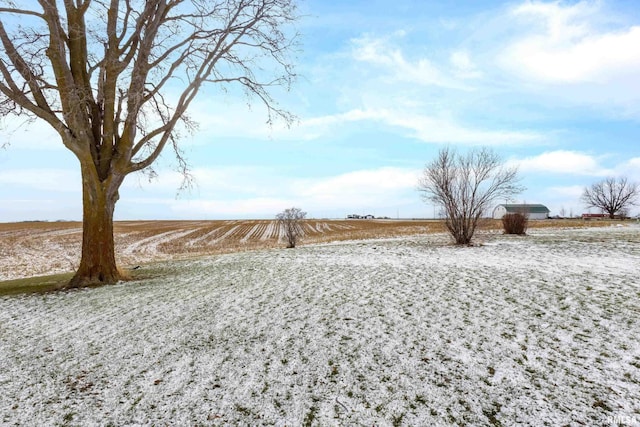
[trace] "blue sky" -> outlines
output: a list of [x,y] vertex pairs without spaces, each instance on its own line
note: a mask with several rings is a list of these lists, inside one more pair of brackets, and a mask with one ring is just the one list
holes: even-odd
[[[287,207],[298,206],[314,217],[341,217],[353,213],[395,217],[431,217],[435,209],[422,201],[415,187],[422,168],[445,145],[462,152],[477,146],[490,146],[510,165],[518,165],[525,190],[516,201],[546,204],[554,214],[587,212],[579,198],[584,187],[607,176],[624,175],[640,183],[640,10],[636,1],[524,2],[473,1],[463,2],[417,1],[339,1],[307,0],[299,6],[304,17],[298,22],[302,46],[297,58],[298,81],[290,92],[276,94],[281,106],[298,115],[298,122],[288,129],[283,123],[266,126],[266,112],[257,101],[248,110],[246,99],[212,89],[204,90],[189,112],[200,125],[197,132],[181,140],[197,184],[191,190],[178,193],[181,180],[168,150],[156,165],[160,177],[150,182],[142,175],[132,175],[124,182],[115,215],[116,219],[188,219],[271,218]],[[0,140],[11,144],[0,152],[0,221],[81,219],[81,195],[78,163],[46,125],[36,123],[16,129],[15,121],[5,120]]]

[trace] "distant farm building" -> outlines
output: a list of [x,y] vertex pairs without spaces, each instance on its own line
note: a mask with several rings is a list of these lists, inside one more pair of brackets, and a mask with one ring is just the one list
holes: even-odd
[[500,204],[494,208],[492,217],[495,219],[502,219],[503,216],[509,213],[520,213],[528,216],[529,219],[548,219],[550,211],[547,207],[541,204]]
[[347,214],[347,219],[375,219],[374,215],[368,214],[369,215],[350,214],[348,216]]

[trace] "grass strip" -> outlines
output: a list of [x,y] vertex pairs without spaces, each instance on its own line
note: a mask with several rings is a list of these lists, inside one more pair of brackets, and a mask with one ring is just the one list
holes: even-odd
[[69,281],[73,275],[73,273],[65,273],[61,274],[58,274],[25,278],[4,281],[0,281],[0,296],[7,296],[32,293],[43,293],[53,291],[59,289]]

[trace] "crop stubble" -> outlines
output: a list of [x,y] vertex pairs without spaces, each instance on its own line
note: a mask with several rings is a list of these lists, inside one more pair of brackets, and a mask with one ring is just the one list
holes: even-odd
[[[117,262],[123,269],[150,262],[282,247],[285,243],[276,222],[272,220],[212,220],[204,221],[117,221],[114,228]],[[0,223],[0,281],[51,274],[71,272],[76,268],[80,257],[82,226],[81,222],[23,222],[19,223]],[[301,245],[338,241],[386,238],[446,232],[443,221],[427,220],[342,220],[310,219],[303,222],[304,234]],[[531,221],[531,227],[565,227],[609,225],[609,222],[557,221]],[[488,220],[482,226],[482,230],[490,234],[501,228],[499,222]]]

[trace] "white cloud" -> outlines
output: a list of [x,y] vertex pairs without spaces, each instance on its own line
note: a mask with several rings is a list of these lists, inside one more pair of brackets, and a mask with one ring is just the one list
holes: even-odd
[[198,128],[194,133],[193,138],[189,138],[189,143],[197,145],[214,141],[219,141],[227,137],[247,137],[265,139],[280,137],[295,136],[288,133],[296,128],[295,123],[291,129],[281,120],[276,120],[271,126],[267,123],[268,115],[263,105],[256,101],[252,108],[247,105],[244,99],[226,100],[217,98],[209,99],[204,97],[195,100],[188,111],[190,118],[198,124]]
[[[375,169],[359,170],[333,176],[313,178],[300,178],[280,176],[271,176],[266,180],[253,180],[253,190],[231,194],[223,194],[209,198],[203,197],[193,200],[187,198],[154,200],[154,202],[163,205],[180,217],[271,217],[285,208],[296,205],[314,216],[341,216],[347,213],[370,209],[372,214],[383,215],[379,210],[387,208],[385,215],[390,215],[389,210],[419,201],[415,188],[419,171],[411,169],[391,167],[382,167]],[[235,174],[230,171],[226,172],[226,180],[244,182],[247,178],[237,169]],[[217,194],[217,190],[209,188],[212,194]],[[132,199],[126,199],[126,203],[130,203]],[[200,176],[207,175],[201,171]],[[274,182],[280,183],[274,186]]]
[[622,176],[626,176],[629,180],[640,183],[640,157],[636,157],[628,160],[621,165],[617,169],[617,175]]
[[355,199],[377,197],[397,191],[414,188],[417,181],[417,171],[400,168],[387,167],[376,169],[355,171],[335,176],[317,180],[303,180],[295,183],[294,188],[297,195],[310,199],[344,203]]
[[539,140],[541,136],[534,132],[526,131],[494,130],[473,128],[458,123],[452,118],[446,115],[436,116],[429,116],[416,113],[393,110],[384,110],[380,112],[382,121],[390,125],[397,126],[409,130],[413,136],[425,142],[444,143],[451,143],[473,145],[515,145]]
[[527,131],[494,130],[480,129],[466,126],[458,123],[452,118],[447,115],[431,116],[408,110],[384,108],[376,109],[357,109],[341,114],[317,118],[305,123],[308,125],[312,123],[317,126],[335,126],[339,124],[357,121],[373,121],[385,125],[401,128],[408,132],[410,136],[426,142],[437,143],[455,143],[473,145],[514,145],[538,140],[542,137],[535,132]]
[[476,65],[472,60],[468,51],[464,50],[457,50],[452,52],[450,56],[450,62],[453,68],[453,72],[458,78],[465,79],[474,79],[482,77],[482,73],[478,69]]
[[572,186],[550,187],[545,191],[551,199],[556,200],[567,200],[570,202],[574,202],[578,200],[581,196],[584,190],[584,186],[574,185]]
[[22,187],[37,190],[55,192],[80,192],[81,183],[79,170],[53,169],[13,169],[0,171],[0,185],[6,185],[14,187]]
[[371,122],[382,122],[383,117],[379,111],[371,109],[361,108],[356,108],[345,112],[334,114],[307,118],[302,120],[300,126],[308,130],[308,132],[317,134],[318,136],[333,132],[345,126],[355,123],[370,121]]
[[319,139],[331,131],[335,125],[364,120],[371,118],[368,112],[357,108],[343,113],[301,117],[289,126],[281,120],[275,122],[270,125],[266,123],[267,116],[263,108],[249,109],[243,104],[231,102],[225,105],[203,102],[196,103],[190,116],[200,125],[193,138],[189,140],[189,144],[198,145],[223,140],[229,137],[234,138],[248,138],[266,140],[293,141],[307,141]]
[[81,198],[64,199],[58,198],[52,199],[6,199],[0,201],[3,207],[0,211],[0,221],[13,222],[35,220],[81,220],[82,214]]
[[[148,209],[156,217],[164,215],[168,218],[270,218],[287,207],[296,206],[308,212],[311,217],[339,217],[351,213],[371,213],[378,216],[395,216],[397,209],[405,215],[431,216],[431,207],[422,204],[416,191],[416,183],[421,171],[417,169],[390,167],[357,170],[330,176],[307,178],[279,175],[273,171],[262,179],[255,179],[265,171],[242,167],[229,167],[225,169],[198,169],[199,187],[206,189],[208,195],[189,196],[177,198],[162,197],[161,188],[149,189],[151,194],[139,199],[134,195],[123,195],[118,207],[119,214],[127,216],[132,204],[138,209]],[[522,172],[533,172],[600,177],[623,169],[621,164],[609,170],[601,166],[597,158],[580,152],[554,151],[520,160],[511,160],[508,165],[519,165]],[[566,215],[582,213],[580,198],[584,185],[547,186],[538,193],[531,194],[527,201],[544,203],[557,215],[563,207]],[[635,158],[623,164],[629,168],[640,165],[640,158]],[[236,185],[243,188],[236,191],[231,188]],[[169,178],[167,182],[173,182],[176,178]]]
[[[473,103],[470,91],[464,97],[443,95],[435,97],[431,92],[436,85],[439,90],[469,90],[469,80],[484,76],[475,62],[473,53],[465,48],[446,49],[451,54],[438,64],[423,56],[405,54],[409,50],[404,43],[410,37],[400,32],[381,37],[367,35],[351,40],[348,65],[336,60],[336,67],[352,67],[355,59],[355,69],[342,70],[337,76],[340,88],[320,101],[322,107],[303,115],[290,129],[278,122],[271,129],[264,123],[265,115],[261,108],[251,111],[244,104],[230,100],[225,103],[211,102],[207,99],[198,102],[191,115],[202,126],[197,141],[206,141],[209,136],[219,140],[225,136],[258,138],[285,141],[303,141],[318,140],[331,136],[367,122],[389,127],[405,136],[432,143],[499,145],[514,145],[540,141],[543,137],[534,131],[486,127],[466,124],[462,119],[452,116],[448,111],[459,111],[460,104]],[[342,111],[323,115],[318,112],[336,110],[332,102],[341,106]]]
[[[396,102],[394,108],[385,106],[377,108],[354,108],[344,112],[330,115],[303,118],[296,126],[289,130],[272,130],[272,137],[284,140],[314,140],[333,133],[339,132],[349,126],[363,122],[369,122],[404,130],[407,136],[431,143],[455,143],[471,145],[514,145],[541,140],[542,136],[535,132],[526,130],[483,129],[476,128],[459,123],[449,115],[443,113],[432,115],[420,112],[420,107],[409,100],[405,102]],[[245,135],[260,134],[259,126],[249,128],[245,127],[237,129],[238,134],[245,133]]]
[[583,36],[588,30],[580,21],[596,14],[600,11],[599,4],[591,1],[579,1],[571,5],[563,5],[560,1],[550,2],[545,2],[528,0],[515,7],[511,10],[511,15],[516,17],[520,16],[530,20],[530,23],[545,28],[549,35],[554,40],[564,40],[570,38]]
[[43,121],[38,119],[30,123],[26,123],[24,119],[13,117],[8,117],[3,119],[2,127],[0,127],[0,147],[5,146],[12,150],[66,150],[59,135],[55,132],[51,126]]
[[583,211],[582,202],[579,200],[585,187],[578,185],[570,185],[566,186],[554,186],[546,188],[539,194],[535,202],[539,201],[549,208],[553,217],[555,215],[570,216],[580,215]]
[[141,172],[135,173],[127,176],[121,188],[123,191],[132,190],[142,190],[151,192],[155,191],[170,190],[174,191],[178,189],[182,182],[182,175],[177,172],[170,170],[158,170],[156,177],[149,179],[150,178]]
[[510,163],[518,166],[521,172],[544,172],[562,174],[584,175],[595,176],[603,176],[610,175],[612,171],[601,166],[595,157],[583,153],[571,151],[559,150],[558,151],[546,152],[539,155],[518,160],[512,160]]
[[190,170],[190,174],[193,179],[193,187],[178,194],[180,188],[183,182],[183,175],[173,170],[163,169],[157,169],[158,176],[149,181],[146,176],[139,174],[128,177],[123,186],[123,190],[134,197],[144,194],[177,194],[180,199],[190,199],[196,197],[205,197],[212,194],[235,198],[239,195],[253,195],[268,196],[278,189],[286,185],[287,178],[281,175],[273,168],[250,166],[218,166],[214,168],[200,167]]
[[627,161],[626,164],[629,168],[636,168],[640,169],[640,157],[634,157],[636,158],[632,158]]
[[247,198],[238,200],[216,199],[182,200],[167,200],[170,210],[179,217],[193,218],[196,217],[218,217],[222,216],[238,218],[254,218],[273,217],[282,210],[295,204],[292,200],[275,198]]
[[559,2],[547,3],[529,1],[513,9],[512,16],[527,28],[532,29],[509,44],[503,52],[503,65],[520,75],[547,83],[615,83],[621,79],[637,80],[640,63],[640,26],[627,26],[613,30],[608,28],[599,28],[598,21],[603,12],[599,3],[584,1],[571,5],[565,5]]
[[447,88],[462,90],[472,90],[467,85],[450,77],[447,70],[441,69],[427,58],[419,58],[413,61],[407,59],[401,49],[391,45],[388,38],[379,38],[366,35],[352,40],[352,56],[354,60],[367,63],[382,69],[387,73],[386,77],[392,80],[426,86],[439,86]]

